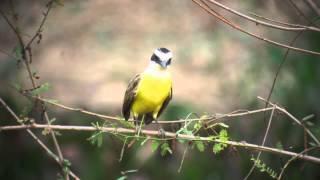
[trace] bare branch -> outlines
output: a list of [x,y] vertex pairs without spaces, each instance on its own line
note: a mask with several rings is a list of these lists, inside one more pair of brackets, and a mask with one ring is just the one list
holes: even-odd
[[[281,171],[277,179],[280,180],[285,170],[291,162],[297,159],[299,157],[297,156],[293,156],[292,158],[288,160],[284,166],[283,166]],[[300,153],[296,155],[301,155],[306,153],[312,150],[320,148],[318,147],[312,147],[307,149],[306,149]]]
[[277,108],[276,109],[284,113],[285,114],[291,119],[299,125],[303,127],[303,128],[308,134],[315,142],[318,146],[320,146],[320,142],[319,141],[311,131],[307,128],[295,117],[285,109],[276,105],[277,104],[271,103],[272,102],[266,100],[263,98],[258,96],[258,99],[263,100],[265,102],[269,102],[267,103],[273,106]]
[[[63,166],[61,162],[60,163],[60,158],[47,147],[32,131],[28,128],[26,128],[26,130],[31,137],[40,145],[40,147],[46,151],[48,155],[54,159],[61,167],[62,169],[63,167]],[[3,106],[14,118],[17,122],[20,122],[21,126],[27,126],[21,122],[23,121],[16,115],[16,114],[5,102],[2,98],[0,98],[0,102]],[[70,175],[76,179],[80,179],[70,170],[69,173]]]
[[[158,123],[166,124],[181,123],[189,122],[194,121],[208,121],[208,123],[214,123],[223,122],[222,118],[227,118],[244,116],[273,110],[274,108],[278,111],[282,112],[292,119],[304,129],[305,129],[309,136],[320,146],[320,143],[318,139],[314,136],[312,132],[308,129],[295,117],[291,114],[285,109],[277,105],[270,102],[269,102],[272,107],[270,107],[254,110],[249,111],[241,112],[238,113],[238,111],[226,114],[218,114],[214,116],[211,116],[203,118],[188,119],[178,120],[162,121],[158,121]],[[99,118],[111,120],[121,121],[122,119],[118,117],[104,115],[77,108],[74,108],[70,107],[57,103],[52,100],[48,100],[40,97],[34,97],[44,102],[58,107],[64,109],[79,112],[97,117]],[[261,100],[267,102],[264,98],[260,97],[257,98]],[[134,120],[130,120],[128,121],[132,121]]]
[[318,15],[316,16],[320,16],[320,9],[315,2],[312,1],[314,0],[304,0],[304,2]]
[[[251,13],[251,15],[256,17],[262,19],[275,23],[287,26],[296,27],[300,27],[305,25],[292,24],[292,23],[283,22],[279,21],[266,17],[262,16],[252,12],[249,12],[250,15]],[[307,25],[306,27],[308,27]]]
[[[252,110],[242,110],[242,112],[237,111],[225,114],[217,114],[213,116],[210,116],[202,118],[184,119],[178,120],[158,121],[159,124],[165,124],[182,123],[196,121],[208,121],[208,123],[213,123],[222,122],[224,121],[220,119],[226,118],[237,117],[249,115],[258,113],[263,112],[270,111],[274,108],[273,107],[269,107],[260,109]],[[46,99],[41,97],[33,97],[48,104],[67,110],[78,112],[107,120],[113,120],[118,121],[122,120],[122,119],[118,117],[110,116],[105,115],[96,113],[78,108],[74,108],[58,103],[53,100]],[[132,119],[128,121],[133,121]],[[154,123],[156,122],[151,122]]]
[[299,15],[305,19],[308,23],[312,23],[311,22],[307,16],[306,17],[305,13],[303,13],[301,9],[295,4],[296,3],[291,0],[288,0],[291,6],[293,6],[296,11],[297,11]]
[[247,31],[243,29],[239,26],[238,25],[233,23],[218,13],[213,10],[204,0],[199,0],[203,3],[201,3],[196,0],[191,0],[194,2],[208,13],[217,18],[221,21],[235,29],[248,35],[258,39],[274,45],[284,48],[288,48],[295,51],[304,53],[309,54],[320,56],[320,52],[312,51],[295,47],[291,46],[271,40],[268,39],[251,32]]
[[51,0],[53,1],[49,1],[47,5],[47,10],[43,13],[43,17],[39,26],[35,34],[34,35],[27,44],[25,48],[27,49],[30,48],[31,45],[34,41],[41,33],[44,25],[46,21],[50,11],[52,8],[53,2],[55,1]]
[[[288,31],[301,31],[308,30],[320,32],[320,29],[316,27],[300,25],[299,24],[295,24],[294,27],[287,27],[273,24],[253,18],[237,11],[222,4],[214,0],[206,0],[209,1],[211,3],[216,5],[217,6],[243,18],[258,24],[264,25],[264,26],[273,28]],[[292,24],[289,25],[292,26]],[[283,22],[282,24],[284,24]]]

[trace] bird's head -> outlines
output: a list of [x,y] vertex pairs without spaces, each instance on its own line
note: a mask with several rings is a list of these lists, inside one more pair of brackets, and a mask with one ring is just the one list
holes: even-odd
[[166,48],[157,48],[156,50],[155,48],[153,55],[151,57],[151,63],[159,65],[162,69],[166,69],[171,63],[172,56],[172,52]]

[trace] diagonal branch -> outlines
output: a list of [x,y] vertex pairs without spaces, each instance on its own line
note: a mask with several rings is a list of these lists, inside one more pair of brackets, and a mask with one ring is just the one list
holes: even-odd
[[320,9],[315,2],[312,1],[314,0],[304,0],[304,2],[318,15],[316,16],[320,16]]
[[[62,168],[63,168],[63,164],[60,162],[60,158],[49,149],[29,128],[26,128],[27,133],[39,144],[42,149],[46,151],[48,155],[54,159],[60,166]],[[21,126],[26,126],[23,122],[16,114],[5,102],[1,97],[0,100],[0,104],[2,104],[5,109],[13,116],[15,120],[21,124]],[[81,178],[77,177],[70,169],[69,174],[75,179],[79,179]]]
[[[285,170],[291,162],[297,159],[298,157],[299,156],[295,156],[291,157],[281,169],[281,171],[277,179],[278,180],[280,180]],[[296,155],[301,155],[306,153],[310,151],[315,149],[319,149],[319,147],[312,147],[307,149],[306,149],[301,152],[298,154]]]
[[[296,24],[294,24],[295,27],[282,26],[265,22],[254,18],[239,12],[216,1],[214,0],[206,0],[213,4],[236,15],[243,18],[255,23],[263,25],[267,27],[288,31],[301,31],[308,30],[320,32],[320,29],[316,27],[311,26],[307,26]],[[292,24],[289,25],[292,26]],[[284,24],[283,22],[282,24]],[[286,22],[285,24],[287,24]]]
[[281,43],[276,41],[270,40],[254,33],[247,31],[240,27],[239,25],[235,24],[224,17],[218,13],[213,10],[204,0],[200,0],[202,3],[196,0],[191,0],[194,2],[208,13],[213,16],[217,18],[221,21],[235,29],[239,31],[255,38],[261,40],[270,44],[276,45],[276,46],[284,48],[288,48],[295,51],[304,53],[309,54],[320,56],[320,52],[308,50],[291,46],[286,44]]
[[263,100],[265,102],[266,102],[272,106],[276,107],[276,109],[285,114],[292,120],[302,127],[307,133],[315,142],[318,145],[316,146],[320,146],[320,142],[312,132],[307,128],[306,128],[304,124],[303,124],[294,116],[285,109],[281,107],[280,107],[273,103],[264,99],[265,98],[259,97],[258,98],[258,99]]
[[32,38],[30,39],[25,48],[27,49],[30,48],[31,45],[34,41],[41,33],[44,25],[46,21],[50,11],[52,9],[54,1],[49,1],[47,4],[47,10],[43,13],[43,17],[39,26],[36,32]]

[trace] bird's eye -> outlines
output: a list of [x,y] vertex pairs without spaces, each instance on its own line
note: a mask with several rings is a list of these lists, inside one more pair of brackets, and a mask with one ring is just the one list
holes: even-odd
[[167,66],[171,64],[171,57],[167,62],[166,64]]
[[159,57],[154,54],[153,54],[151,58],[151,60],[157,63],[160,63],[161,59],[160,61]]

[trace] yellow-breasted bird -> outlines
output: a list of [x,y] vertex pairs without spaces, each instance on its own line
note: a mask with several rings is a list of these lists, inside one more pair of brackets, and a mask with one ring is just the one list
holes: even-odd
[[151,57],[150,62],[146,69],[140,74],[138,74],[130,81],[126,91],[123,103],[122,112],[125,120],[128,120],[131,113],[136,123],[143,120],[145,124],[150,124],[154,119],[157,123],[157,119],[161,114],[167,106],[169,102],[172,98],[172,81],[171,74],[168,68],[170,66],[172,58],[172,52],[165,48],[160,48],[156,49]]

